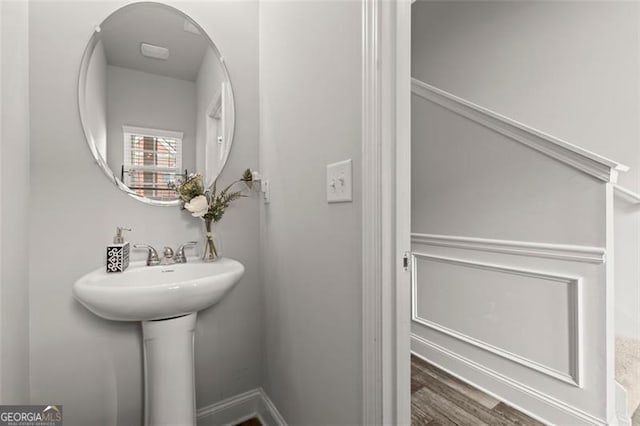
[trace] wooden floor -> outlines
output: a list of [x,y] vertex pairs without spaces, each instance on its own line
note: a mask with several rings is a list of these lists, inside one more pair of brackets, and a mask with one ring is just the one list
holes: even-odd
[[252,418],[247,420],[243,422],[236,425],[237,426],[262,426],[262,424],[258,418],[254,417]]
[[[544,425],[515,409],[452,376],[421,359],[411,355],[411,413],[413,426],[508,426],[512,425],[525,426]],[[258,418],[252,418],[236,425],[239,426],[263,426]],[[640,409],[635,412],[633,420],[633,426],[640,425]]]
[[526,426],[543,424],[525,415],[517,410],[465,383],[419,358],[412,355],[411,362],[411,392],[412,426],[496,426],[519,425]]

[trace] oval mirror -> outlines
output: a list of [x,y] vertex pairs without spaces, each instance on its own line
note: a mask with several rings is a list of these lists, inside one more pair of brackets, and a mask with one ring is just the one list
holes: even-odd
[[228,71],[216,46],[199,25],[183,13],[167,5],[146,2],[127,5],[111,14],[95,29],[83,56],[79,80],[79,107],[82,124],[87,142],[96,161],[105,173],[121,190],[146,203],[157,205],[179,205],[173,185],[188,174],[199,172],[204,178],[205,184],[210,185],[219,175],[227,160],[231,148],[235,123],[234,99]]

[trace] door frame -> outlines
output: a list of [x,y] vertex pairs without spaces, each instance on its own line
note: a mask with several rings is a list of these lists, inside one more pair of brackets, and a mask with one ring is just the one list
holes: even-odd
[[410,253],[410,192],[411,187],[410,154],[410,66],[411,0],[362,0],[362,29],[363,33],[362,72],[362,296],[362,423],[366,425],[392,424],[397,425],[410,424],[410,268],[403,265],[403,255]]

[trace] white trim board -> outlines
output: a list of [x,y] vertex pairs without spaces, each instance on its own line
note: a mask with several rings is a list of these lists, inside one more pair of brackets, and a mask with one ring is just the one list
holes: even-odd
[[380,424],[383,417],[383,353],[379,342],[383,341],[382,334],[382,284],[383,280],[382,261],[382,176],[381,172],[382,158],[381,109],[381,84],[380,69],[377,65],[380,54],[380,46],[378,42],[378,29],[380,25],[380,2],[376,0],[362,0],[362,23],[363,29],[362,50],[362,182],[368,182],[362,193],[362,311],[363,336],[362,341],[362,382],[363,396],[362,407],[364,424]]
[[[576,387],[582,387],[582,362],[583,356],[582,349],[581,310],[582,312],[581,278],[554,274],[494,264],[419,253],[412,253],[412,299],[411,318],[414,322],[464,342],[545,375]],[[569,351],[569,371],[564,372],[499,347],[449,328],[430,320],[420,317],[417,307],[418,275],[416,258],[421,258],[437,262],[446,263],[462,267],[481,269],[495,272],[523,276],[548,281],[556,282],[567,285],[570,297],[567,308],[570,332],[568,345]]]
[[258,418],[264,426],[287,426],[286,422],[270,399],[261,387],[239,394],[197,410],[197,426],[232,426],[254,417]]
[[640,204],[640,194],[637,193],[617,184],[614,184],[614,186],[615,194],[635,204]]
[[417,79],[412,78],[412,93],[511,139],[605,182],[616,183],[619,171],[628,171],[629,167],[612,160],[530,127],[428,84]]
[[605,262],[606,252],[605,248],[587,246],[540,243],[525,241],[516,241],[480,238],[447,235],[412,233],[411,237],[412,243],[423,245],[453,248],[515,255],[553,259],[557,260],[601,264]]
[[[412,333],[412,353],[446,372],[496,398],[503,401],[526,414],[547,424],[570,425],[588,425],[607,426],[607,422],[547,394],[536,390],[439,345]],[[443,367],[443,361],[452,361],[465,372],[457,373],[448,368]],[[523,407],[535,407],[536,415],[532,411],[523,409]]]
[[627,396],[627,391],[620,383],[616,381],[615,385],[616,393],[616,417],[618,422],[618,426],[632,426],[631,417],[632,413],[628,413]]
[[362,0],[362,180],[367,183],[362,188],[362,329],[362,424],[410,424],[410,318],[406,314],[410,308],[410,273],[403,267],[402,253],[410,251],[410,192],[406,190],[410,185],[410,52],[411,0]]
[[393,330],[391,338],[395,344],[389,351],[393,356],[393,386],[386,386],[394,399],[395,416],[390,421],[395,424],[409,424],[411,420],[410,356],[411,344],[410,334],[411,322],[407,313],[410,308],[411,276],[409,268],[404,267],[404,257],[411,249],[411,67],[411,2],[407,0],[399,0],[392,2],[382,2],[388,6],[393,5],[394,19],[391,25],[386,25],[395,29],[395,37],[391,55],[395,61],[385,81],[391,80],[394,84],[395,97],[390,100],[394,104],[384,112],[384,117],[394,125],[395,133],[392,133],[389,142],[392,148],[387,156],[392,165],[383,170],[390,182],[391,194],[386,200],[392,207],[387,220],[393,222],[390,227],[395,234],[391,236],[389,250],[391,267],[395,268],[387,293],[392,311],[390,315],[389,326]]

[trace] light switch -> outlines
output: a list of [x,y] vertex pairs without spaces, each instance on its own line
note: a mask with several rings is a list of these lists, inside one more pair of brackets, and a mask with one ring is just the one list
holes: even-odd
[[264,203],[268,205],[271,201],[270,194],[270,184],[269,180],[261,179],[260,183],[261,187],[261,192],[263,193],[264,197]]
[[343,161],[327,165],[326,181],[327,199],[328,203],[347,202],[352,202],[352,160],[348,159]]

